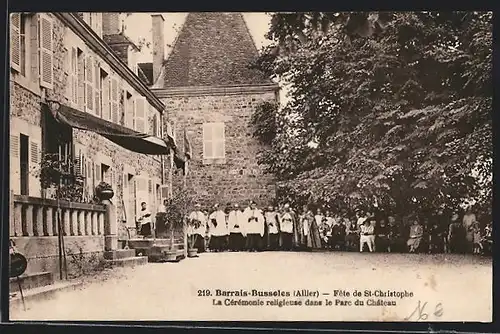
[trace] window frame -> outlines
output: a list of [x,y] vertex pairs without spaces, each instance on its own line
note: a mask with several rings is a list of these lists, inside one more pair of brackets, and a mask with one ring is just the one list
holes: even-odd
[[[225,122],[208,122],[203,124],[203,160],[212,160],[225,159],[226,157],[225,140],[226,142],[225,127]],[[216,148],[220,143],[222,146],[222,155],[216,155]],[[207,143],[209,142],[212,149],[212,154],[207,156]],[[222,129],[221,136],[220,138],[216,138],[216,134],[219,127],[223,128]],[[208,130],[211,134],[211,139],[207,139],[207,134]]]

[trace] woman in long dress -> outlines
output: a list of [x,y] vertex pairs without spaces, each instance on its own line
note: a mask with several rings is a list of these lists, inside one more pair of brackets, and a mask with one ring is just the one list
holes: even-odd
[[407,243],[409,250],[410,253],[414,253],[418,251],[420,244],[422,240],[424,229],[423,231],[423,226],[421,225],[417,219],[415,219],[410,227],[410,234]]

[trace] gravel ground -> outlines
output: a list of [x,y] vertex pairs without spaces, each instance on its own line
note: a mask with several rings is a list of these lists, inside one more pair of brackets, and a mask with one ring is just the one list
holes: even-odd
[[[196,320],[333,321],[492,321],[492,259],[471,256],[451,255],[357,253],[308,253],[264,252],[260,253],[213,253],[201,254],[198,258],[186,259],[178,263],[151,263],[133,268],[119,268],[105,271],[99,277],[88,280],[81,289],[62,293],[55,299],[31,303],[26,311],[17,311],[10,314],[11,320],[66,320],[70,321],[129,320]],[[266,292],[289,293],[289,297],[277,296],[228,296],[216,295],[224,291],[247,291],[251,294],[253,289]],[[408,297],[379,297],[377,290],[404,292]],[[312,296],[298,296],[295,291],[304,289],[312,292]],[[347,292],[350,296],[334,296],[336,290]],[[285,301],[302,305],[279,305]],[[249,300],[258,305],[240,305]],[[360,292],[362,296],[354,297],[355,290]]]

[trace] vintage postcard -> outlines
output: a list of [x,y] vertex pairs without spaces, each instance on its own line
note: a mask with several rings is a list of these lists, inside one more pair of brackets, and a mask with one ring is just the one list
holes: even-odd
[[151,320],[166,321],[325,321],[492,322],[492,12],[330,12],[264,13],[211,12],[172,13],[10,12],[10,320],[75,321]]

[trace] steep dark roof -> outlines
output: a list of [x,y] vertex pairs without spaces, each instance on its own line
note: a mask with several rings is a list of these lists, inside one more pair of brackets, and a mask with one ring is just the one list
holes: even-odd
[[139,77],[143,80],[144,80],[146,84],[150,86],[153,85],[153,64],[151,63],[138,63],[139,73]]
[[249,64],[258,56],[257,49],[241,13],[220,13],[206,12],[204,13],[189,13],[183,26],[164,65],[163,72],[163,81],[164,87],[209,86],[224,86],[256,84],[267,84],[272,82],[257,70],[249,68]]

